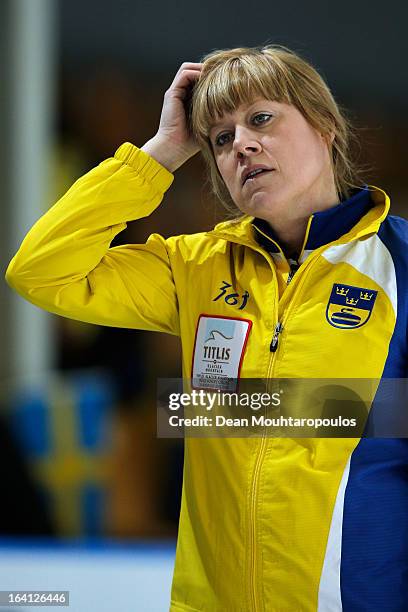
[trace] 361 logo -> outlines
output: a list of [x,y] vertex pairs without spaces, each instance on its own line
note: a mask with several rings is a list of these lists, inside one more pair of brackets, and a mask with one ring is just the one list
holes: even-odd
[[224,298],[225,303],[231,306],[238,306],[239,311],[240,310],[244,309],[250,296],[247,290],[242,295],[230,290],[232,289],[232,285],[226,281],[222,281],[223,285],[219,288],[220,292],[213,300],[214,301]]

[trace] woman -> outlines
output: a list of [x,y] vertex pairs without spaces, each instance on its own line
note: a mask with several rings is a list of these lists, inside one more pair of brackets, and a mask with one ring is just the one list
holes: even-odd
[[[406,311],[407,222],[387,216],[389,199],[381,189],[361,187],[349,158],[349,129],[321,76],[305,61],[284,48],[268,47],[260,49],[236,49],[212,53],[201,63],[183,63],[165,97],[158,133],[140,149],[129,143],[82,178],[31,229],[7,270],[7,281],[28,300],[56,314],[98,324],[160,331],[180,335],[183,349],[183,376],[198,381],[201,388],[213,388],[214,378],[203,357],[208,330],[224,331],[210,340],[222,351],[229,337],[229,359],[218,359],[218,384],[229,378],[305,378],[405,376],[407,360]],[[406,472],[408,449],[405,439],[248,438],[186,439],[182,505],[171,611],[363,611],[407,609],[408,491]],[[146,244],[109,248],[111,240],[130,221],[149,215],[159,204],[173,179],[172,173],[201,148],[208,162],[216,194],[243,215],[206,233],[173,237],[150,236]],[[185,111],[193,87],[190,132]]]

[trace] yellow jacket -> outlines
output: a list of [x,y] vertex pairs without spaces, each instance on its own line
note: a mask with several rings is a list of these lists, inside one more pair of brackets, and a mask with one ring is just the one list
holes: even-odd
[[[242,378],[319,378],[342,377],[381,378],[397,318],[395,271],[389,249],[377,234],[387,215],[389,200],[381,190],[370,188],[372,205],[347,232],[315,248],[306,248],[313,221],[311,216],[298,270],[289,285],[281,282],[290,269],[274,240],[270,252],[261,246],[251,216],[219,224],[210,232],[168,238],[153,234],[145,244],[110,247],[111,240],[126,227],[126,222],[148,216],[160,203],[173,178],[167,170],[130,143],[123,144],[114,155],[81,178],[30,230],[7,270],[7,282],[30,302],[58,315],[102,325],[161,331],[181,336],[184,378],[191,378],[193,361],[201,369],[195,341],[200,314],[206,319],[244,321],[238,368]],[[343,554],[341,532],[344,527],[345,490],[350,473],[350,461],[359,439],[260,438],[190,438],[186,440],[182,506],[171,605],[171,611],[285,612],[342,610],[342,598],[352,597],[353,588],[340,587]],[[360,324],[347,328],[328,305],[334,289],[343,294],[348,288],[376,295],[374,307],[359,312]],[[275,334],[278,321],[282,326],[279,337]],[[272,338],[280,342],[271,351]]]

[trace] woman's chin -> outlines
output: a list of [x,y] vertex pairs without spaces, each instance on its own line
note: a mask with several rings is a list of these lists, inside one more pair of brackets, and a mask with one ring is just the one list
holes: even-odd
[[239,206],[242,211],[252,216],[263,218],[277,211],[277,204],[276,199],[270,192],[262,191],[258,191],[249,198]]

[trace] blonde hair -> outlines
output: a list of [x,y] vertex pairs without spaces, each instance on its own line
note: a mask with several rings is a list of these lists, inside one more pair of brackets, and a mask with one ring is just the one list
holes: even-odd
[[238,209],[233,202],[216,165],[209,136],[209,131],[214,122],[224,114],[232,112],[242,103],[251,103],[258,97],[291,104],[299,110],[312,127],[327,136],[334,135],[331,150],[332,166],[336,188],[340,199],[348,198],[352,188],[361,185],[358,169],[352,158],[351,147],[357,140],[349,122],[335,101],[328,86],[313,66],[294,52],[284,47],[276,45],[269,45],[264,47],[228,49],[214,51],[203,58],[202,72],[193,90],[190,115],[191,129],[200,146],[203,155],[208,167],[213,191],[229,211],[236,213]]

